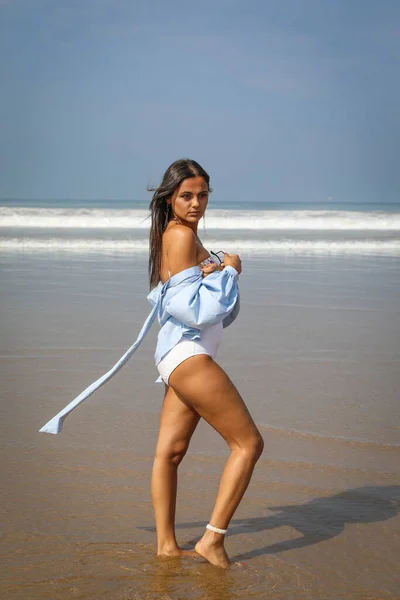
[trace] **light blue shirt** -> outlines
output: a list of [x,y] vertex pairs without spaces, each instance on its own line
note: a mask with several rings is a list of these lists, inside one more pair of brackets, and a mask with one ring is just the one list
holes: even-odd
[[56,434],[61,431],[64,419],[80,404],[115,375],[129,359],[137,349],[150,328],[157,314],[161,328],[159,333],[155,356],[156,365],[180,340],[184,336],[193,339],[200,337],[200,330],[222,321],[224,327],[230,325],[238,314],[240,305],[239,292],[237,283],[238,273],[233,267],[227,266],[221,271],[217,271],[203,278],[201,269],[198,265],[187,269],[173,276],[164,284],[160,283],[148,296],[149,301],[153,304],[153,308],[143,325],[136,341],[107,373],[94,382],[40,429],[40,432]]
[[[200,267],[192,267],[181,272],[170,278],[164,285],[160,284],[149,294],[148,298],[155,306],[161,297],[158,313],[158,319],[161,326],[155,353],[155,364],[157,365],[168,352],[180,341],[183,336],[193,339],[200,338],[199,331],[222,321],[225,328],[237,317],[239,306],[239,294],[237,282],[238,274],[233,267],[228,266],[222,271],[216,271],[203,279]],[[234,318],[229,318],[235,308]]]

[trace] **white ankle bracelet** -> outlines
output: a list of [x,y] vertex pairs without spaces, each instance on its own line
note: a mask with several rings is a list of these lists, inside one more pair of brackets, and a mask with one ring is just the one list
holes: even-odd
[[219,533],[220,534],[225,535],[227,531],[227,529],[222,529],[212,526],[214,525],[208,524],[206,525],[206,529],[207,529],[215,533]]

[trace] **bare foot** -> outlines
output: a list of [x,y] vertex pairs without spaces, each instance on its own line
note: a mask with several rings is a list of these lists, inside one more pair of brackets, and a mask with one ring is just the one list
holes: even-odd
[[198,557],[198,555],[195,550],[183,550],[178,547],[175,548],[166,550],[161,550],[157,552],[157,556],[170,557]]
[[196,545],[195,548],[196,552],[210,563],[218,567],[225,569],[229,568],[230,562],[223,544],[223,537],[218,534],[213,534],[209,535],[209,532],[206,532]]
[[180,550],[182,558],[183,557],[193,557],[198,558],[198,553],[194,550]]

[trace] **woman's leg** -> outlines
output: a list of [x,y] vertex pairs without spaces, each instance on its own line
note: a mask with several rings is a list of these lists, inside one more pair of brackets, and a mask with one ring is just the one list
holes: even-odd
[[191,438],[200,418],[195,409],[187,406],[178,398],[172,388],[167,386],[161,414],[159,435],[153,467],[152,478],[152,497],[156,523],[157,537],[157,554],[161,555],[178,556],[184,554],[177,545],[175,534],[175,514],[177,483],[177,469],[187,450]]
[[[211,525],[222,529],[226,529],[249,483],[255,465],[263,449],[263,440],[236,388],[225,373],[209,356],[201,355],[190,358],[182,363],[174,370],[169,379],[170,385],[182,401],[210,424],[226,441],[232,451],[223,472],[217,497],[210,521]],[[197,552],[216,566],[226,567],[230,564],[224,548],[224,539],[222,535],[207,530],[196,546]]]

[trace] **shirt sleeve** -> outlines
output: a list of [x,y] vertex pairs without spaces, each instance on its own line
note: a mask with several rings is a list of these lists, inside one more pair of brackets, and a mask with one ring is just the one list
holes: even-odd
[[180,291],[170,298],[166,304],[166,311],[177,320],[186,325],[201,330],[224,320],[234,309],[239,293],[237,281],[238,273],[233,267],[227,266],[221,271],[217,271],[202,279],[200,277],[197,281],[183,287]]

